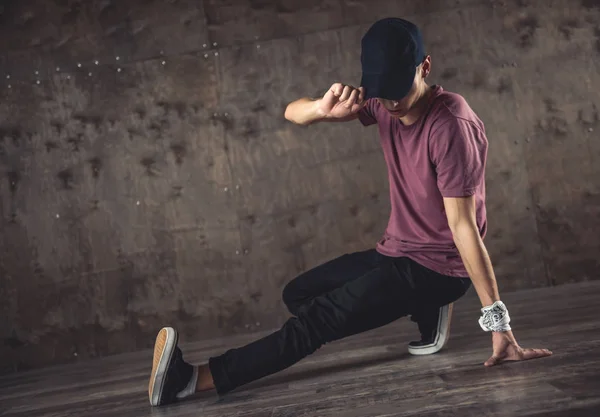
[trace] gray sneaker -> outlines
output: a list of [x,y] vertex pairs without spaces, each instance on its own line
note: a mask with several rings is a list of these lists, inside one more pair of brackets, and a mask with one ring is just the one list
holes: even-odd
[[148,391],[151,406],[160,406],[169,404],[177,401],[177,394],[184,390],[194,375],[194,367],[183,360],[182,353],[178,346],[178,334],[176,330],[170,327],[165,327],[157,334],[154,350],[152,369],[149,382]]
[[442,349],[446,344],[449,338],[450,332],[450,326],[453,307],[451,303],[440,308],[425,312],[421,312],[411,317],[411,320],[417,322],[421,336],[421,341],[413,341],[409,343],[408,348],[409,353],[416,355],[427,355],[436,353]]

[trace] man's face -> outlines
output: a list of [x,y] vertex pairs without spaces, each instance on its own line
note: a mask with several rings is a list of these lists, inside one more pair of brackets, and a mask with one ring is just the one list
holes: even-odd
[[418,98],[418,94],[417,83],[413,81],[413,85],[409,93],[405,97],[398,101],[378,98],[379,103],[385,107],[386,109],[392,116],[400,118],[406,116],[415,104]]
[[431,60],[429,56],[427,56],[421,65],[417,69],[411,90],[410,90],[406,96],[399,100],[393,100],[378,98],[379,103],[383,105],[390,114],[394,117],[402,118],[408,114],[413,108],[419,99],[420,87],[428,75],[430,70]]

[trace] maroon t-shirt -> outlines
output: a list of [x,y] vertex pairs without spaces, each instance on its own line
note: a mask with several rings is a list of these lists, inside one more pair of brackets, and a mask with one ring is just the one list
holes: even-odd
[[396,257],[405,256],[428,268],[445,275],[461,277],[469,277],[453,239],[444,208],[443,197],[463,197],[476,195],[476,219],[481,238],[485,236],[487,229],[485,202],[485,169],[488,144],[483,123],[460,95],[444,91],[441,86],[433,86],[427,109],[415,123],[406,126],[396,117],[390,115],[377,99],[370,99],[359,113],[359,119],[364,126],[377,124],[388,170],[391,202],[391,214],[385,234],[377,245],[377,250],[384,255]]

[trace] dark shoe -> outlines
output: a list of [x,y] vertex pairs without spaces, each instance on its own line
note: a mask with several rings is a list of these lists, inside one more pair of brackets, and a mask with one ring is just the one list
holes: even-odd
[[441,350],[448,341],[450,333],[450,327],[453,305],[451,303],[438,309],[427,312],[421,313],[412,317],[412,320],[417,322],[421,336],[421,340],[410,342],[408,348],[409,353],[416,355],[427,355],[435,353]]
[[193,366],[185,362],[183,359],[181,350],[177,347],[178,339],[178,334],[176,330],[170,327],[165,327],[159,331],[155,342],[154,351],[153,364],[148,389],[150,404],[153,406],[160,406],[175,402],[177,398],[177,394],[184,390],[188,385],[194,373]]

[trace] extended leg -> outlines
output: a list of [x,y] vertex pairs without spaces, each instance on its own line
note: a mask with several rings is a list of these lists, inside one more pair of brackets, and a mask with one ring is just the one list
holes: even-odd
[[[403,316],[416,313],[418,306],[452,302],[466,291],[464,280],[437,275],[432,276],[420,274],[420,270],[408,258],[391,258],[383,257],[378,266],[360,277],[326,293],[313,298],[299,308],[297,317],[290,318],[280,330],[245,346],[228,351],[224,354],[210,359],[208,366],[193,367],[182,360],[181,351],[176,346],[176,332],[163,329],[159,334],[151,380],[150,396],[153,404],[165,404],[188,395],[195,390],[217,389],[218,393],[223,394],[245,384],[289,367],[315,351],[326,343],[385,325]],[[175,336],[169,339],[169,333]]]
[[318,349],[326,343],[361,332],[382,326],[408,314],[415,305],[411,287],[390,260],[359,278],[323,295],[316,297],[304,308],[300,310],[298,316],[288,320],[281,329],[263,338],[243,347],[233,349],[218,357],[209,359],[210,370],[217,390],[221,395],[242,385],[287,368]]

